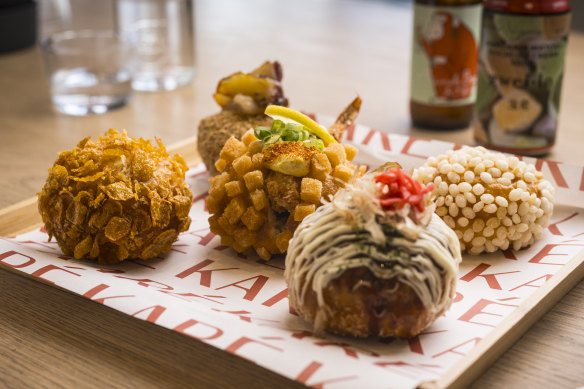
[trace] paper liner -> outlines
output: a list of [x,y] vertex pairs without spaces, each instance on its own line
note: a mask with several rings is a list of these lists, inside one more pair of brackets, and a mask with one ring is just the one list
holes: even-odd
[[[191,230],[182,234],[168,255],[147,261],[133,260],[108,267],[84,260],[80,261],[64,256],[54,241],[48,242],[45,232],[36,230],[11,239],[0,239],[0,265],[18,270],[140,319],[171,329],[247,359],[289,378],[314,387],[339,388],[415,387],[421,382],[437,379],[566,263],[584,249],[584,176],[582,167],[547,161],[524,158],[537,165],[556,188],[556,206],[550,227],[545,230],[544,237],[529,248],[518,252],[511,250],[478,256],[464,255],[458,279],[456,297],[450,310],[420,335],[410,339],[362,340],[328,335],[316,338],[310,331],[311,327],[289,311],[286,286],[283,276],[284,259],[277,258],[265,263],[254,255],[247,257],[220,245],[219,238],[210,233],[204,203],[208,186],[208,176],[201,164],[193,168],[186,174],[194,195]],[[355,144],[360,150],[356,161],[375,167],[387,161],[397,161],[408,171],[422,164],[426,157],[460,147],[451,143],[387,134],[361,125],[351,127],[345,135],[346,141]]]

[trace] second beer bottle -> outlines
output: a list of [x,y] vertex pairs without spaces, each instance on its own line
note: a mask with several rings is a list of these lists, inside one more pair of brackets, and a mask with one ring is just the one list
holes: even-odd
[[473,114],[473,106],[476,96],[476,88],[478,52],[482,5],[480,0],[415,0],[411,70],[410,111],[413,124],[421,128],[447,129],[464,128],[470,124]]

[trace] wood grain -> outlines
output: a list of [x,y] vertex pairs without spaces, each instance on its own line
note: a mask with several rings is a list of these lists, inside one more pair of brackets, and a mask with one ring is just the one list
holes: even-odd
[[498,357],[530,327],[550,309],[571,289],[584,277],[584,250],[582,250],[556,273],[544,285],[539,288],[499,324],[466,355],[438,380],[421,384],[419,389],[431,389],[448,388],[453,389],[464,388],[471,384],[484,369],[491,365]]
[[35,196],[22,201],[0,210],[0,236],[13,237],[22,233],[29,231],[34,228],[42,225],[41,217],[37,208],[37,200]]
[[[472,131],[434,132],[411,127],[407,113],[411,24],[411,7],[386,1],[313,1],[225,0],[221,1],[201,0],[196,2],[197,77],[191,85],[169,93],[136,93],[128,106],[102,116],[72,117],[57,114],[51,107],[41,54],[39,47],[0,55],[0,209],[30,198],[41,188],[58,151],[70,148],[85,136],[96,136],[110,127],[126,128],[131,135],[152,138],[157,135],[168,145],[194,136],[199,119],[219,110],[211,97],[218,79],[237,70],[250,70],[266,59],[278,59],[284,66],[284,88],[292,107],[334,116],[359,92],[364,102],[359,121],[380,130],[467,144],[472,143]],[[229,387],[234,357],[209,348],[201,350],[188,338],[159,328],[23,277],[0,270],[0,387],[15,388],[46,387]],[[564,387],[573,388],[584,385],[584,282],[580,283],[546,314],[512,347],[501,356],[471,387],[546,388]],[[566,163],[584,165],[581,137],[584,100],[584,33],[575,33],[570,36],[562,96],[557,144],[550,158]],[[297,386],[290,381],[283,383],[267,371],[259,377],[244,372],[241,386],[270,387]],[[224,381],[207,382],[209,369],[217,369]],[[86,27],[90,28],[92,20],[104,20],[104,15],[93,9]],[[125,335],[134,337],[134,343],[122,341]]]
[[[141,388],[146,389],[199,387],[212,388],[227,388],[258,387],[259,382],[266,387],[303,387],[237,356],[227,353],[178,333],[132,317],[92,301],[8,271],[0,271],[0,327],[2,331],[0,337],[0,387],[13,389],[24,388]],[[30,363],[31,356],[35,357],[34,363]]]

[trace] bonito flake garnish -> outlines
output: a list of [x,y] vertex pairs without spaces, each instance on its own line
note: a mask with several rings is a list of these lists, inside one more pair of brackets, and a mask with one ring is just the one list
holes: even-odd
[[97,259],[99,263],[110,264],[130,258],[149,259],[170,250],[179,233],[187,230],[190,224],[189,212],[192,201],[192,195],[185,181],[186,163],[180,155],[170,156],[160,140],[156,139],[158,147],[152,145],[149,140],[129,138],[126,134],[111,129],[95,142],[86,137],[72,150],[59,153],[42,190],[38,195],[39,208],[45,228],[50,238],[55,237],[63,253],[79,258]]

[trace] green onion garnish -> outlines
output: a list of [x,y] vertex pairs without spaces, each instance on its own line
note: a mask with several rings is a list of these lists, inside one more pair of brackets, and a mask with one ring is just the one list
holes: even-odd
[[274,144],[278,142],[303,142],[305,146],[315,148],[319,150],[324,150],[324,142],[318,137],[307,130],[307,128],[300,124],[294,123],[285,123],[280,120],[274,120],[272,123],[270,128],[264,127],[256,127],[254,130],[254,135],[266,146]]
[[265,127],[256,127],[254,130],[254,134],[259,140],[263,140],[270,136],[271,134],[271,130]]
[[324,143],[321,139],[317,138],[313,138],[315,139],[309,139],[302,142],[308,147],[312,147],[317,149],[321,151],[324,150]]

